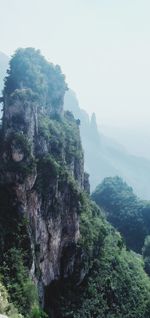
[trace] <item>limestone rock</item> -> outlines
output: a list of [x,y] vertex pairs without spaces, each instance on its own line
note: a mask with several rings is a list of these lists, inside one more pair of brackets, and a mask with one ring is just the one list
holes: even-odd
[[[0,168],[0,187],[6,191],[10,207],[14,205],[18,214],[28,220],[27,225],[27,229],[32,253],[30,271],[33,279],[38,287],[40,299],[43,306],[45,302],[45,290],[53,282],[62,278],[66,278],[75,273],[77,285],[83,280],[86,271],[81,267],[81,271],[75,272],[76,264],[84,258],[82,251],[78,251],[77,244],[80,236],[79,227],[79,216],[81,207],[80,200],[80,195],[85,186],[84,167],[84,158],[80,138],[79,127],[72,114],[65,115],[63,109],[63,102],[66,85],[63,85],[61,89],[56,85],[58,92],[54,92],[55,98],[45,99],[38,99],[33,90],[19,82],[18,88],[9,94],[6,89],[4,96],[4,112],[2,130],[3,141],[0,156],[1,163]],[[49,104],[51,99],[53,103]]]

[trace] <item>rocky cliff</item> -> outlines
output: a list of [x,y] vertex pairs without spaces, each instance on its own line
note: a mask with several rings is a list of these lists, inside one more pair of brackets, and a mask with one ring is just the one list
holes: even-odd
[[45,314],[34,306],[37,300],[31,279],[37,287],[40,303],[47,313],[49,318],[84,318],[89,317],[116,318],[147,318],[150,313],[150,282],[142,267],[142,261],[136,256],[126,250],[120,235],[107,223],[102,212],[88,197],[89,190],[88,174],[84,172],[84,159],[79,130],[80,121],[75,119],[71,113],[63,111],[63,101],[67,85],[59,67],[47,62],[40,52],[33,49],[19,49],[12,58],[5,84],[3,99],[4,109],[2,125],[0,134],[0,273],[4,284],[7,288],[10,298],[24,317],[31,318],[44,318]]
[[[54,74],[59,84],[52,101],[51,96],[44,92],[41,99],[41,92],[36,91],[36,85],[30,88],[24,74],[20,75],[20,81],[14,81],[13,66],[11,72],[7,78],[4,93],[4,106],[3,123],[1,131],[2,146],[1,151],[0,183],[2,189],[5,189],[5,197],[9,203],[15,205],[16,215],[22,214],[29,222],[28,231],[30,243],[32,260],[30,258],[30,268],[33,279],[37,283],[42,304],[44,304],[44,288],[49,285],[53,280],[58,280],[60,276],[66,277],[73,272],[75,259],[74,255],[76,244],[79,238],[80,191],[85,187],[89,192],[88,176],[84,174],[84,164],[83,153],[80,140],[79,126],[71,113],[67,112],[63,113],[63,100],[66,88],[63,76],[59,69],[46,63],[43,57],[43,63],[50,73]],[[22,63],[26,63],[25,57],[31,63],[33,53],[35,58],[39,58],[39,53],[31,49],[22,51]],[[67,254],[67,249],[72,251],[69,257],[64,261],[64,253]],[[20,54],[20,50],[15,55],[13,62],[16,58],[21,59]],[[41,69],[40,76],[44,78],[44,69]],[[35,63],[35,69],[40,67]],[[8,206],[5,207],[7,213]],[[55,112],[53,105],[55,105]]]

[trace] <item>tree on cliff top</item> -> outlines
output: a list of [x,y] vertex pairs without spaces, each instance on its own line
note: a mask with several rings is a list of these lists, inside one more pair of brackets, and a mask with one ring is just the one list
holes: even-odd
[[62,102],[66,89],[67,91],[67,86],[65,82],[65,78],[61,71],[60,67],[57,64],[56,66],[51,63],[47,62],[45,58],[41,55],[40,51],[33,48],[29,48],[23,49],[22,48],[17,50],[10,61],[10,67],[7,73],[5,80],[4,95],[9,95],[17,89],[28,88],[32,89],[34,93],[38,94],[40,100],[43,106],[45,105],[47,107],[51,105],[55,106],[60,104]]

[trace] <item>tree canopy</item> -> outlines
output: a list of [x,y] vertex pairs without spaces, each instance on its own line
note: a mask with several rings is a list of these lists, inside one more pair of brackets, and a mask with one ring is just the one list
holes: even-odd
[[10,60],[10,66],[7,72],[7,75],[5,79],[4,96],[5,94],[9,95],[15,91],[16,89],[29,88],[38,95],[42,105],[47,107],[51,106],[56,107],[61,103],[65,93],[67,86],[65,82],[65,78],[61,71],[59,65],[55,65],[46,61],[46,59],[41,55],[40,51],[33,48],[29,48],[23,49],[22,48],[17,50]]
[[117,177],[111,177],[105,178],[103,182],[97,187],[95,191],[92,195],[92,198],[97,204],[105,209],[107,218],[122,234],[126,242],[127,246],[137,252],[141,253],[145,238],[150,232],[150,202],[141,200],[133,193],[133,189],[124,182],[121,178],[116,176]]

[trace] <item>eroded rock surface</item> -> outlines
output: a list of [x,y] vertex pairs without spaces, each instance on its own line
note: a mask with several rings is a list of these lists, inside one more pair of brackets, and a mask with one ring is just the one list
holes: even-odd
[[[1,164],[0,171],[0,183],[2,187],[6,187],[8,197],[13,194],[13,199],[17,212],[28,220],[27,227],[32,252],[32,256],[30,260],[30,272],[39,289],[39,293],[41,302],[44,307],[45,288],[51,285],[51,283],[60,279],[69,277],[75,271],[76,263],[83,258],[82,251],[77,250],[77,243],[80,237],[79,226],[79,216],[81,207],[80,200],[80,193],[86,186],[86,191],[89,192],[89,187],[88,178],[84,173],[84,158],[80,139],[79,126],[72,114],[68,112],[64,113],[63,108],[64,89],[59,94],[58,103],[51,104],[49,109],[46,104],[44,105],[32,89],[23,86],[23,82],[11,92],[5,92],[4,101],[4,111],[2,133]],[[77,279],[77,285],[82,280],[85,274],[81,268],[81,272],[76,275]]]

